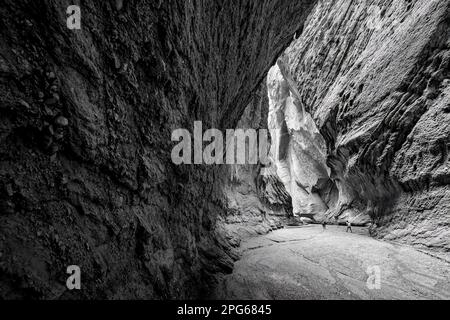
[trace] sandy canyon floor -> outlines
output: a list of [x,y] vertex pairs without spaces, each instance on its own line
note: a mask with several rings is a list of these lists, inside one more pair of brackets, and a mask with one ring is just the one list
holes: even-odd
[[[346,228],[342,226],[327,226],[326,231],[316,224],[310,226],[282,229],[263,236],[252,238],[244,242],[241,247],[241,259],[236,262],[233,273],[224,277],[216,290],[215,297],[223,299],[450,299],[450,263],[444,259],[435,257],[411,247],[377,240],[369,236],[366,228],[353,228],[353,233],[346,233]],[[381,284],[377,288],[375,280],[378,273]]]

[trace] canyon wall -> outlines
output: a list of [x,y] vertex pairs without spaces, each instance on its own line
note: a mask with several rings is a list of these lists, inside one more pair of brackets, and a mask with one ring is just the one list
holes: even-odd
[[272,133],[271,157],[274,163],[277,175],[284,185],[292,200],[293,215],[315,219],[327,211],[329,205],[333,205],[333,199],[322,198],[320,194],[330,185],[329,169],[326,164],[326,144],[310,115],[303,107],[294,92],[290,90],[288,83],[276,64],[269,72],[267,82],[269,102],[268,126]]
[[326,142],[327,165],[331,170],[330,176],[339,191],[338,203],[327,212],[328,217],[339,217],[348,213],[353,217],[370,216],[373,221],[372,234],[380,238],[399,241],[444,253],[450,251],[450,165],[449,158],[450,136],[450,30],[449,1],[439,0],[421,1],[365,0],[321,0],[309,17],[303,32],[284,53],[279,64],[291,91],[298,99],[300,107],[309,112]]
[[[224,187],[227,203],[226,215],[220,218],[220,224],[233,241],[238,242],[247,237],[265,233],[283,226],[292,211],[292,201],[283,184],[278,177],[268,152],[264,153],[268,156],[267,161],[258,155],[258,165],[250,164],[250,152],[260,150],[252,150],[249,145],[250,139],[246,139],[246,145],[247,159],[246,164],[239,164],[229,165],[229,181]],[[236,128],[256,130],[255,136],[259,135],[261,130],[267,133],[267,141],[258,137],[258,147],[266,145],[268,150],[272,139],[268,130],[268,123],[269,105],[265,80],[253,95],[252,100],[246,108]]]
[[[271,0],[219,1],[59,1],[4,0],[0,10],[0,293],[0,298],[193,298],[207,296],[215,274],[231,271],[240,237],[278,228],[286,213],[307,214],[320,212],[320,218],[373,220],[372,234],[381,238],[399,241],[446,253],[449,249],[450,166],[448,152],[450,136],[449,1],[344,0],[294,1]],[[203,128],[270,127],[286,129],[289,139],[272,137],[273,147],[283,151],[272,153],[272,163],[266,166],[176,165],[171,162],[171,131],[184,127],[191,132],[195,120],[203,121]],[[79,265],[82,273],[82,291],[67,291],[66,284],[68,265]],[[66,25],[66,8],[73,4],[81,4],[81,30],[69,30]],[[266,74],[283,52],[272,88],[280,91],[278,96],[265,92]]]
[[[292,1],[271,0],[251,1],[137,1],[3,0],[0,9],[0,218],[0,298],[192,298],[207,295],[212,275],[231,270],[233,262],[233,242],[218,222],[228,216],[228,203],[224,188],[229,182],[231,174],[228,166],[196,165],[174,165],[171,160],[171,134],[174,129],[185,128],[191,131],[195,120],[202,120],[204,128],[235,128],[244,111],[263,82],[270,67],[290,43],[295,32],[299,34],[315,0]],[[82,290],[68,291],[66,287],[68,265],[77,265],[81,267]],[[66,8],[74,4],[81,6],[81,30],[68,30]]]

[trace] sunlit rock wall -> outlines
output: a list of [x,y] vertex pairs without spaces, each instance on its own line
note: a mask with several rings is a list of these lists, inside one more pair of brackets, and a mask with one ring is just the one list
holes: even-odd
[[[227,214],[220,218],[224,228],[236,243],[248,236],[265,233],[281,227],[285,219],[291,212],[291,200],[283,185],[272,168],[272,162],[261,159],[258,154],[258,164],[239,164],[229,165],[230,178],[228,184],[224,187],[227,203]],[[252,100],[245,110],[236,127],[244,130],[253,129],[258,135],[260,130],[267,130],[268,104],[267,89],[264,82],[258,91],[254,93]],[[248,161],[250,152],[259,151],[259,144],[267,142],[267,150],[270,145],[270,136],[268,133],[267,140],[258,140],[258,150],[250,150],[248,140],[246,140],[246,155]]]
[[292,78],[291,85],[296,89],[305,108],[311,115],[326,142],[328,166],[339,190],[337,212],[348,211],[370,215],[374,220],[373,234],[386,239],[400,241],[443,252],[450,251],[450,167],[449,158],[450,136],[450,24],[448,0],[408,1],[379,0],[373,1],[323,0],[318,2],[303,32],[282,57],[284,72]]
[[267,79],[269,102],[268,126],[272,133],[272,143],[270,155],[275,166],[276,172],[292,199],[293,215],[318,215],[322,216],[328,209],[327,199],[322,199],[319,192],[326,188],[329,179],[329,170],[326,164],[326,144],[311,117],[305,110],[298,98],[290,89],[288,83],[276,64],[269,72]]

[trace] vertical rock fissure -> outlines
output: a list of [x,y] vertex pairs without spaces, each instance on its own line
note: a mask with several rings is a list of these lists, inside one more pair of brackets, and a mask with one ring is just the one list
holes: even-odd
[[337,197],[337,191],[334,183],[330,177],[330,171],[326,163],[327,152],[325,142],[311,116],[306,110],[300,99],[296,89],[292,84],[292,80],[288,78],[282,70],[281,61],[268,72],[267,83],[269,102],[268,125],[272,135],[271,157],[279,178],[283,183],[292,200],[293,215],[318,220],[325,219],[329,209],[334,207]]

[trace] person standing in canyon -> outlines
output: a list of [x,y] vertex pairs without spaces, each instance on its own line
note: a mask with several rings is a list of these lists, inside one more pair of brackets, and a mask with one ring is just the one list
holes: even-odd
[[347,227],[346,230],[347,233],[350,229],[351,234],[352,232],[351,223],[348,219],[346,222]]
[[327,225],[325,218],[322,223],[323,230],[327,229],[326,228],[326,223]]

